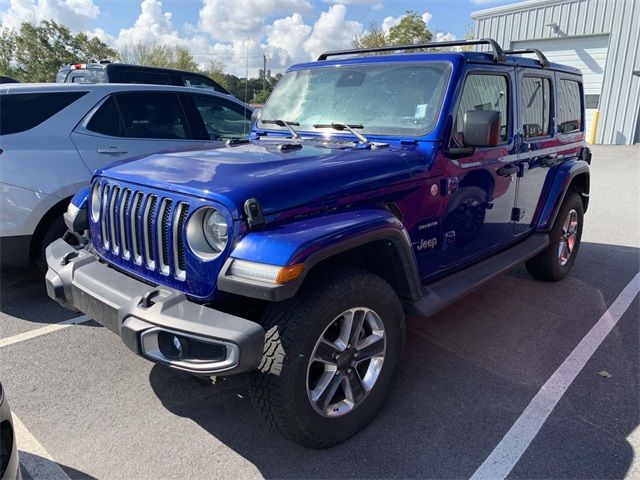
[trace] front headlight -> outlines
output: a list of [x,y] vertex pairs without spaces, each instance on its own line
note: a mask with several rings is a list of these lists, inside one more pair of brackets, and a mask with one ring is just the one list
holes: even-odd
[[202,228],[206,240],[213,250],[217,252],[224,250],[228,240],[228,228],[226,220],[220,211],[211,207],[204,216]]
[[223,213],[219,210],[213,207],[204,207],[197,210],[191,217],[187,225],[187,243],[192,252],[203,260],[211,260],[217,257],[225,248],[228,242],[229,236],[229,226]]
[[100,194],[99,183],[95,183],[92,189],[91,198],[91,218],[94,223],[99,221],[100,214],[101,201]]

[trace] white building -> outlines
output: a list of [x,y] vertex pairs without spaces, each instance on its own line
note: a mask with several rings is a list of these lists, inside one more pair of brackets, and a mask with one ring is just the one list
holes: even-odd
[[640,0],[531,0],[473,12],[471,16],[475,23],[474,38],[494,38],[505,49],[538,48],[552,61],[580,68],[584,77],[585,106],[587,114],[586,129],[588,138],[593,120],[597,119],[594,143],[613,144],[631,144],[640,142]]

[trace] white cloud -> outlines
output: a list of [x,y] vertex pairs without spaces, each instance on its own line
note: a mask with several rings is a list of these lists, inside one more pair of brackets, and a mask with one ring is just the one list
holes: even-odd
[[280,67],[288,64],[306,59],[306,53],[302,44],[309,38],[313,28],[305,23],[301,15],[296,12],[291,16],[275,20],[272,25],[266,27],[266,44],[272,58],[279,62]]
[[93,0],[10,0],[8,9],[0,14],[0,26],[8,28],[18,28],[23,22],[38,23],[44,20],[53,20],[68,27],[73,32],[83,31],[88,28],[90,22],[98,17],[100,10]]
[[422,16],[421,17],[425,24],[425,25],[429,26],[428,25],[433,16],[430,12],[424,12]]
[[351,5],[368,6],[374,10],[380,10],[383,6],[382,1],[368,0],[324,0],[325,3],[336,4]]
[[451,32],[437,32],[433,34],[433,41],[437,42],[448,41],[453,41],[457,39],[455,35]]
[[400,23],[400,22],[403,17],[403,16],[394,17],[392,16],[387,16],[389,17],[385,17],[382,23],[382,30],[386,33],[392,28]]
[[270,17],[283,13],[293,13],[302,14],[310,12],[314,9],[308,0],[263,0],[259,1],[251,0],[235,0],[231,6],[228,1],[220,0],[203,0],[203,5],[199,13],[199,29],[219,41],[235,41],[239,39],[254,38],[261,38],[264,32],[265,20]]
[[359,22],[346,20],[347,8],[343,5],[337,4],[330,7],[328,11],[321,13],[319,19],[314,23],[312,32],[308,39],[303,44],[305,51],[309,54],[311,58],[315,58],[321,53],[328,50],[342,49],[350,47],[354,36],[363,32],[363,25]]

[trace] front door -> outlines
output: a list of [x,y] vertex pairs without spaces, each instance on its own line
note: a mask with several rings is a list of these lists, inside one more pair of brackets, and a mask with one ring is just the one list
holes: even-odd
[[541,207],[543,187],[547,176],[556,162],[556,154],[557,141],[554,134],[552,93],[553,89],[553,74],[539,69],[520,69],[518,73],[519,104],[518,113],[518,144],[520,145],[516,163],[519,169],[517,176],[517,197],[513,214],[513,235],[520,235],[532,229],[537,208]]
[[506,241],[507,233],[511,228],[511,216],[515,199],[517,166],[504,161],[515,154],[514,127],[514,73],[512,68],[506,68],[499,72],[472,69],[468,72],[462,92],[458,101],[451,140],[453,146],[464,146],[463,127],[465,113],[472,110],[493,110],[499,112],[501,125],[500,140],[496,147],[478,147],[473,156],[448,161],[444,175],[445,203],[443,207],[444,214],[441,221],[442,243],[439,269],[460,266],[501,247]]

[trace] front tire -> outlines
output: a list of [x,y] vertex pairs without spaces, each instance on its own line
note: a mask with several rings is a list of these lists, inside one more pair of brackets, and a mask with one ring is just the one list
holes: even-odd
[[267,332],[263,359],[258,371],[253,373],[250,382],[250,395],[255,408],[273,426],[290,440],[311,448],[327,448],[345,440],[361,430],[376,414],[385,400],[404,341],[404,316],[398,296],[387,282],[372,273],[357,269],[343,269],[320,276],[308,284],[294,299],[271,305],[264,314],[264,325]]
[[531,275],[538,279],[553,282],[558,281],[566,277],[570,271],[576,258],[580,246],[583,227],[584,207],[579,194],[575,192],[569,192],[566,197],[555,220],[549,236],[550,240],[549,246],[537,255],[526,262],[526,268]]

